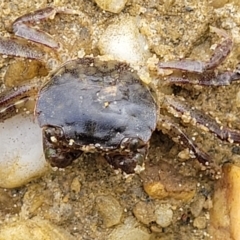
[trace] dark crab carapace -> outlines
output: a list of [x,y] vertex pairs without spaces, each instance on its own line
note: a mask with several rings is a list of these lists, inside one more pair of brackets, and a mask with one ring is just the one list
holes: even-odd
[[43,141],[45,156],[52,166],[65,167],[78,157],[85,151],[90,152],[100,152],[105,156],[108,162],[116,168],[120,168],[127,173],[133,172],[137,164],[141,162],[145,157],[147,152],[149,140],[153,131],[156,127],[157,117],[157,111],[155,102],[149,90],[141,81],[136,73],[127,64],[114,61],[101,61],[96,58],[83,58],[67,62],[62,68],[60,68],[51,79],[40,91],[35,111],[40,125],[43,129]]

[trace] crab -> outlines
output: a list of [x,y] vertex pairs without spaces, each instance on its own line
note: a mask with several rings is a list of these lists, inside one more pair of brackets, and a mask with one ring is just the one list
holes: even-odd
[[[167,116],[162,114],[162,109],[166,109],[169,114],[180,116],[187,115],[196,123],[203,126],[216,135],[222,140],[240,144],[240,131],[222,126],[211,117],[200,111],[192,108],[185,102],[172,95],[166,95],[160,100],[149,86],[143,83],[137,73],[126,63],[115,60],[104,61],[96,57],[85,57],[66,62],[66,63],[49,76],[49,80],[41,87],[35,84],[23,85],[14,90],[2,93],[0,97],[0,119],[3,120],[14,115],[17,101],[25,101],[33,95],[37,94],[37,101],[34,113],[42,130],[45,159],[53,166],[62,168],[68,166],[84,152],[97,152],[104,156],[110,165],[127,173],[134,173],[137,166],[142,165],[147,155],[152,132],[156,129],[164,131],[180,143],[186,145],[202,165],[209,166],[213,161],[213,157],[202,150],[185,134],[180,125]],[[195,84],[207,86],[219,86],[228,85],[240,79],[240,73],[236,71],[217,74],[214,69],[225,60],[232,48],[233,42],[225,31],[217,28],[211,29],[224,39],[216,48],[210,60],[206,62],[183,59],[178,61],[158,63],[156,69],[172,69],[184,72],[184,76],[176,77],[172,75],[167,78],[168,84]],[[43,20],[48,17],[52,17],[57,13],[72,13],[72,11],[48,7],[18,18],[13,24],[12,30],[16,35],[52,48],[58,48],[58,44],[47,34],[31,28],[30,25],[35,21]],[[0,39],[0,54],[19,56],[27,58],[41,58],[41,54],[33,48],[24,48],[28,46],[15,39]],[[195,73],[194,81],[188,77],[188,72]],[[160,101],[162,106],[157,106]]]

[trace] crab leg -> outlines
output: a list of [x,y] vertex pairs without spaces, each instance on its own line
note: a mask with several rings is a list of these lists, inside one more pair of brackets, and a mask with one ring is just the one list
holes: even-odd
[[47,46],[51,48],[58,48],[59,44],[48,34],[44,32],[37,29],[32,28],[31,25],[32,23],[44,20],[48,18],[53,19],[57,13],[74,14],[78,14],[78,12],[70,9],[63,8],[59,8],[47,7],[48,8],[41,9],[31,13],[29,13],[16,19],[13,23],[12,26],[12,30],[16,36],[18,36]]
[[[166,103],[166,107],[168,111],[175,115],[178,115],[178,117],[181,117],[185,114],[189,115],[193,121],[189,121],[191,122],[195,122],[203,126],[209,130],[211,132],[217,135],[217,137],[221,139],[221,140],[228,141],[232,143],[240,143],[240,131],[238,130],[231,129],[227,127],[225,127],[217,123],[214,119],[200,111],[196,109],[193,110],[192,108],[182,101],[178,100],[177,101],[171,96],[166,96],[165,99]],[[179,115],[180,112],[180,116]]]
[[[63,8],[58,8],[48,7],[25,15],[18,18],[13,22],[11,31],[17,36],[37,43],[42,44],[51,48],[58,48],[59,44],[53,39],[51,35],[38,29],[32,28],[32,23],[44,20],[48,18],[53,19],[57,13],[74,14],[81,15],[81,12],[69,9]],[[37,59],[41,59],[45,53],[36,47],[34,47],[28,43],[25,43],[16,39],[9,38],[7,39],[0,38],[0,54],[10,55],[23,57],[28,58]]]
[[39,91],[39,87],[38,85],[34,83],[35,84],[25,85],[21,86],[16,89],[13,89],[6,92],[2,92],[0,95],[0,121],[3,121],[15,115],[19,112],[18,109],[34,96],[36,96],[37,92]]
[[9,55],[21,57],[32,59],[38,59],[38,60],[42,59],[45,54],[44,52],[37,47],[29,44],[30,43],[22,43],[22,42],[15,39],[8,39],[0,38],[0,54],[7,55]]
[[160,129],[164,131],[167,127],[167,134],[171,135],[175,140],[177,137],[178,142],[179,142],[187,147],[193,152],[200,163],[206,166],[210,166],[209,165],[212,161],[210,155],[209,155],[198,147],[181,129],[179,125],[177,123],[173,123],[169,118],[162,116],[159,122],[158,123]]
[[224,39],[216,48],[212,56],[209,61],[205,62],[192,60],[188,60],[188,59],[176,61],[171,61],[163,63],[159,63],[158,66],[159,68],[168,69],[176,69],[185,71],[198,73],[202,73],[205,71],[213,69],[224,61],[229,54],[232,49],[233,45],[233,41],[232,40],[225,31],[211,26],[211,30],[215,32],[219,36],[224,38]]
[[217,74],[213,71],[209,71],[202,74],[196,74],[193,76],[189,76],[189,74],[188,73],[184,73],[184,77],[171,76],[165,79],[170,84],[189,84],[207,86],[226,86],[231,84],[232,82],[240,80],[240,73],[236,71],[237,72],[227,72],[227,71],[220,74]]

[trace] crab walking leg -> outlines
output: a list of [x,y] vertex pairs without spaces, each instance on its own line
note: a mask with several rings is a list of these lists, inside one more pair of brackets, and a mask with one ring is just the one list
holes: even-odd
[[240,73],[236,71],[237,72],[227,72],[227,71],[220,74],[217,74],[213,71],[208,71],[201,74],[195,74],[194,76],[190,76],[190,74],[186,73],[184,73],[184,77],[180,76],[180,77],[175,76],[171,76],[166,78],[166,82],[169,84],[190,84],[194,85],[211,86],[226,86],[231,84],[232,82],[240,80]]
[[187,135],[183,132],[178,124],[173,122],[168,118],[163,116],[161,116],[161,118],[159,122],[158,123],[158,128],[162,130],[164,133],[164,129],[166,130],[167,128],[167,134],[173,137],[173,139],[177,139],[179,143],[183,144],[184,145],[190,149],[195,155],[195,156],[202,165],[208,166],[212,161],[210,156],[205,152],[200,149]]
[[16,89],[13,89],[6,92],[6,91],[1,93],[0,96],[0,120],[2,121],[7,119],[15,115],[19,112],[18,109],[34,96],[36,96],[38,91],[39,91],[39,86],[36,84],[31,84],[29,85],[25,85],[21,86]]
[[32,59],[37,59],[39,60],[44,58],[45,53],[37,47],[32,45],[28,43],[24,43],[15,39],[7,38],[8,39],[2,38],[0,38],[0,54],[7,55],[9,55],[21,57]]
[[197,123],[203,126],[213,133],[217,135],[216,136],[222,140],[227,141],[231,143],[240,143],[240,131],[228,128],[219,124],[211,117],[200,111],[196,109],[193,109],[184,102],[179,100],[175,100],[174,97],[170,96],[166,96],[165,99],[165,104],[168,111],[178,117],[183,117],[181,116],[188,114],[190,118],[191,117],[192,121],[189,122],[192,123]]
[[212,56],[209,61],[205,62],[186,59],[176,61],[172,61],[160,63],[158,65],[159,68],[166,69],[176,69],[185,71],[198,73],[202,73],[205,71],[213,69],[224,61],[229,54],[233,47],[233,42],[232,40],[225,31],[211,26],[211,30],[215,32],[219,37],[223,37],[224,39],[216,48]]
[[47,33],[37,29],[31,27],[31,23],[32,24],[36,22],[44,20],[48,18],[53,19],[57,13],[74,14],[80,14],[79,12],[74,10],[64,8],[60,8],[46,7],[48,8],[41,9],[27,14],[16,19],[12,25],[12,30],[16,36],[18,36],[34,42],[36,42],[47,46],[51,48],[58,48],[59,44],[52,38],[52,36]]

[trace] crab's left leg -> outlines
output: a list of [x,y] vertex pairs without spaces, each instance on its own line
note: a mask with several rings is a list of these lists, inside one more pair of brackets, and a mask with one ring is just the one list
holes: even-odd
[[36,46],[33,45],[28,43],[23,43],[23,42],[16,39],[12,39],[4,38],[0,37],[0,54],[13,56],[22,57],[30,59],[35,59],[40,60],[44,58],[45,52]]
[[[232,49],[233,45],[233,41],[232,40],[225,31],[211,26],[211,29],[224,39],[216,48],[212,56],[209,61],[205,62],[194,60],[184,59],[177,61],[172,61],[163,63],[159,63],[157,67],[164,69],[172,69],[184,71],[184,75],[179,77],[174,75],[166,78],[167,83],[178,83],[182,84],[187,83],[200,85],[213,86],[219,86],[228,85],[232,83],[230,82],[236,81],[240,79],[240,74],[238,69],[234,72],[227,71],[222,73],[217,73],[212,70],[223,62],[229,54]],[[192,72],[196,73],[193,77],[191,74]]]
[[[64,8],[60,8],[46,7],[48,8],[41,9],[31,13],[26,14],[16,19],[13,23],[11,27],[11,31],[17,36],[37,43],[42,44],[51,48],[55,49],[59,47],[59,44],[54,40],[52,36],[47,33],[40,30],[32,27],[33,23],[44,20],[48,18],[53,19],[57,13],[74,14],[81,15],[82,13],[78,11],[73,10]],[[0,54],[17,56],[34,59],[42,59],[45,53],[39,48],[28,43],[22,41],[18,39],[8,38],[4,38],[0,37]]]
[[219,138],[224,141],[228,141],[231,143],[240,143],[240,130],[231,129],[225,126],[223,126],[218,123],[211,117],[207,115],[201,111],[194,109],[184,102],[171,96],[166,96],[165,98],[165,102],[164,106],[169,112],[178,117],[181,117],[182,119],[186,119],[186,117],[191,120],[189,122],[193,124],[198,124],[205,127],[205,129],[207,129],[211,132],[215,134]]
[[198,73],[202,73],[205,71],[213,69],[219,65],[224,61],[231,51],[233,47],[233,42],[231,38],[229,36],[224,30],[213,27],[210,28],[221,37],[225,38],[224,39],[216,48],[212,56],[209,61],[205,62],[195,60],[185,59],[180,60],[176,61],[172,61],[160,63],[158,65],[159,68],[168,69],[176,69],[184,71]]
[[201,74],[195,74],[193,75],[187,72],[182,75],[184,76],[170,76],[165,78],[165,82],[168,84],[190,84],[194,85],[211,86],[226,86],[231,84],[232,82],[240,80],[240,73],[238,69],[237,69],[233,72],[227,71],[219,74],[213,71],[208,71]]

